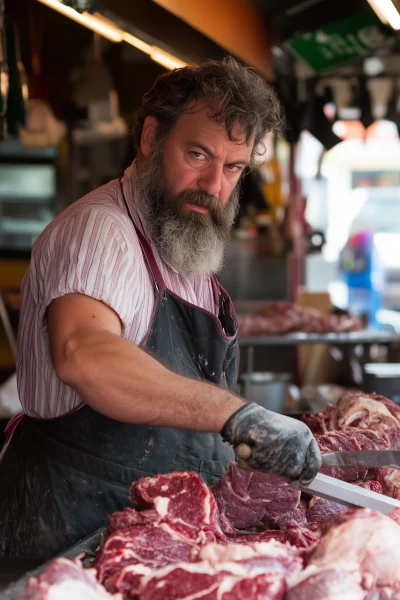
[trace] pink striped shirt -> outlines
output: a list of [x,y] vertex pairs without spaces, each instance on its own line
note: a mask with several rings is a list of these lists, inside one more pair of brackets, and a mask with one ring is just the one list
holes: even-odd
[[[25,413],[33,417],[50,418],[61,416],[80,406],[83,402],[77,393],[57,377],[51,360],[46,319],[46,309],[54,299],[70,293],[80,293],[94,298],[108,305],[118,314],[122,324],[122,336],[136,344],[141,344],[149,327],[156,299],[153,281],[146,264],[131,217],[139,230],[147,237],[139,213],[135,191],[135,163],[126,170],[121,182],[130,214],[124,201],[118,180],[114,180],[87,195],[63,211],[43,232],[34,243],[30,267],[22,283],[22,305],[18,337],[17,376],[19,396]],[[192,283],[159,257],[156,247],[150,244],[167,288],[185,300],[218,316],[218,308],[215,303],[211,278],[199,278]]]

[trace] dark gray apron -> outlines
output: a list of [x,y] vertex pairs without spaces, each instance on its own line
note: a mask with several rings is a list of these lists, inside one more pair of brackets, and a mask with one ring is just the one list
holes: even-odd
[[[109,418],[84,405],[72,414],[52,420],[37,420],[24,416],[16,430],[0,465],[0,555],[50,557],[105,524],[107,514],[129,505],[129,485],[139,477],[183,469],[198,472],[209,485],[215,483],[227,469],[228,464],[234,457],[232,449],[216,434],[122,423]],[[170,369],[180,374],[209,381],[234,392],[238,368],[237,321],[230,298],[213,277],[215,298],[219,306],[219,318],[183,300],[167,289],[148,243],[138,229],[138,237],[158,294],[154,316],[144,347]]]

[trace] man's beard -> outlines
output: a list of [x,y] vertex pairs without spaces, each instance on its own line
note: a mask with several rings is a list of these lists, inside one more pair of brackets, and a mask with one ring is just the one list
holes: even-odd
[[[176,196],[172,196],[168,191],[163,174],[163,148],[159,147],[147,162],[137,165],[136,189],[138,196],[138,203],[147,232],[162,258],[184,276],[192,280],[196,277],[219,272],[223,266],[224,250],[230,238],[230,233],[238,211],[239,190],[237,186],[224,206],[216,197],[199,190],[184,190]],[[183,212],[186,203],[195,204],[208,209],[208,214],[202,214],[192,210]]]

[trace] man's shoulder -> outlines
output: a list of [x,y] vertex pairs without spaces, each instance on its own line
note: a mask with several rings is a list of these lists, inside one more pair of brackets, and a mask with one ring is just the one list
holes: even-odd
[[80,229],[103,226],[108,228],[112,225],[116,234],[121,233],[123,236],[136,239],[136,234],[119,186],[118,180],[114,180],[90,192],[83,197],[72,204],[59,214],[45,229],[38,238],[34,245],[38,246],[44,241],[61,229],[70,231],[71,235],[78,234],[78,229]]
[[85,213],[94,215],[99,214],[109,215],[110,217],[114,218],[122,224],[130,223],[130,219],[126,205],[124,201],[120,185],[118,180],[114,180],[90,192],[80,199],[75,202],[63,211],[52,223],[77,217],[76,215]]

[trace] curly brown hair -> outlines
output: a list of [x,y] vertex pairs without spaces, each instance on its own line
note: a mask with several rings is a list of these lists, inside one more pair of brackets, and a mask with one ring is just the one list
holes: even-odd
[[144,95],[136,116],[135,134],[136,148],[140,148],[140,140],[145,118],[150,115],[158,119],[158,141],[164,141],[179,117],[186,109],[200,100],[206,99],[212,102],[212,112],[210,116],[220,124],[224,124],[230,141],[238,141],[232,133],[237,123],[248,144],[254,139],[252,162],[265,152],[264,140],[267,133],[271,131],[281,131],[283,127],[283,118],[279,101],[272,87],[260,77],[254,69],[240,65],[233,57],[228,57],[220,61],[210,60],[198,66],[187,66],[159,76],[149,91]]

